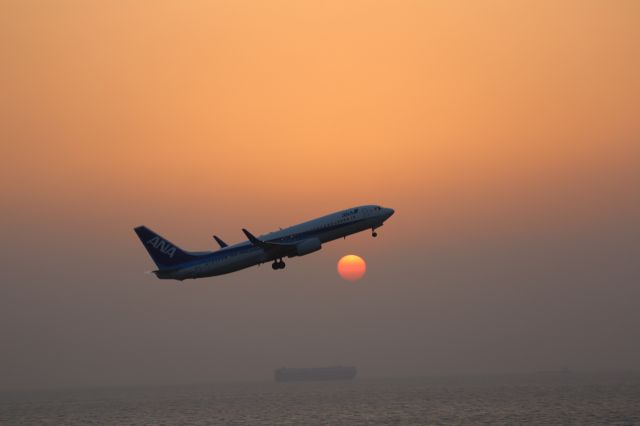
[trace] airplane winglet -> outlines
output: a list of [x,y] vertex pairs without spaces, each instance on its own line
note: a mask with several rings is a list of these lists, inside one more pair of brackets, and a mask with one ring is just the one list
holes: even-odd
[[251,243],[255,245],[262,246],[263,242],[257,238],[246,229],[244,228],[242,228],[243,233],[245,234]]
[[248,240],[254,245],[258,247],[262,248],[266,250],[275,249],[283,249],[287,250],[290,249],[291,245],[287,244],[276,243],[264,241],[256,237],[252,234],[246,229],[242,228],[243,233],[247,236]]

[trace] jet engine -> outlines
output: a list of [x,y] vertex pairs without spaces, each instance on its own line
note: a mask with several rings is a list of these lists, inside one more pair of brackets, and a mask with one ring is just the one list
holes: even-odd
[[321,249],[321,241],[317,238],[312,238],[305,240],[296,245],[296,254],[299,256],[303,256],[312,253]]

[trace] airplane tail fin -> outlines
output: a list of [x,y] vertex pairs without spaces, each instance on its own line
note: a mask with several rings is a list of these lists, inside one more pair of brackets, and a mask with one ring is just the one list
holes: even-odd
[[198,256],[184,251],[177,246],[151,230],[144,226],[137,226],[134,230],[151,257],[160,270],[171,268],[183,263],[196,259]]

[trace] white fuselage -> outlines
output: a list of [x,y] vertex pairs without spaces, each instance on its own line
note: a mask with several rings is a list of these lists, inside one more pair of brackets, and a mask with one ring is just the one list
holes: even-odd
[[[320,249],[321,244],[365,230],[378,228],[393,214],[394,210],[372,205],[356,207],[331,214],[309,221],[260,236],[260,240],[278,247],[299,247],[299,250],[291,249],[268,249],[256,245],[250,241],[246,241],[228,246],[214,252],[203,254],[194,260],[170,269],[155,271],[159,278],[176,279],[180,280],[192,278],[199,278],[224,274],[285,257],[301,256]],[[313,246],[311,250],[304,249]]]

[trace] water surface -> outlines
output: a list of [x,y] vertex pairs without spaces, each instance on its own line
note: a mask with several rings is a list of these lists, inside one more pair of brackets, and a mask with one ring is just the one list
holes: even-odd
[[381,424],[386,425],[484,425],[507,424],[592,425],[640,425],[640,375],[537,374],[517,376],[475,376],[409,379],[362,379],[346,382],[286,383],[261,382],[199,385],[32,391],[0,392],[0,425],[251,425],[255,424],[300,425],[304,424],[351,425]]

